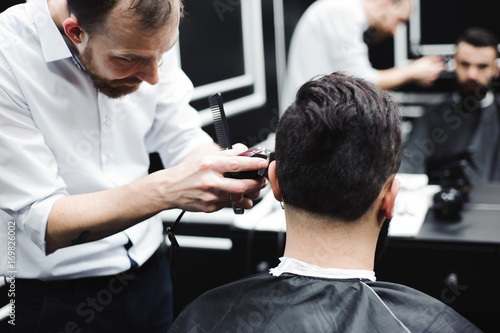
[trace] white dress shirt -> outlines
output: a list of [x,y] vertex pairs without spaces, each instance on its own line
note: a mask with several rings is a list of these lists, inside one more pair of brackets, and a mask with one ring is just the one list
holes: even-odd
[[293,102],[297,90],[306,82],[319,76],[327,75],[337,71],[341,71],[349,75],[363,78],[371,82],[376,83],[379,77],[378,71],[372,67],[369,58],[367,45],[363,40],[363,35],[368,27],[367,19],[360,0],[317,0],[305,11],[297,24],[291,41],[288,55],[287,76],[284,83],[281,104],[283,111]]
[[155,87],[144,82],[137,92],[118,99],[111,99],[96,91],[87,74],[76,66],[69,49],[50,16],[46,0],[35,0],[11,8],[0,15],[0,228],[0,276],[8,270],[5,252],[7,221],[16,221],[16,269],[18,278],[57,279],[116,274],[131,267],[125,246],[130,239],[134,245],[128,250],[128,255],[139,264],[144,263],[158,247],[162,239],[162,221],[158,215],[117,234],[97,241],[61,249],[47,256],[45,252],[45,233],[48,216],[55,201],[65,196],[106,190],[132,182],[148,175],[149,153],[158,152],[166,169],[175,165],[197,146],[212,142],[211,138],[201,130],[197,112],[188,105],[193,85],[179,67],[175,55],[171,52],[166,53],[160,72],[160,81]]

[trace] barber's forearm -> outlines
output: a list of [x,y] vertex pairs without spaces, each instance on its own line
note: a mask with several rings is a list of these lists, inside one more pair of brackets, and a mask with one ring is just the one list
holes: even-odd
[[163,210],[163,207],[158,200],[151,195],[153,183],[148,185],[151,180],[147,177],[136,182],[110,190],[86,194],[68,196],[60,199],[54,204],[48,219],[46,233],[46,252],[50,253],[60,248],[84,243],[107,237],[123,230],[150,217]]
[[389,90],[394,89],[406,83],[411,80],[410,73],[406,70],[402,68],[392,68],[384,70],[379,70],[379,79],[376,85],[382,89]]
[[[92,241],[104,238],[126,229],[154,215],[163,210],[170,208],[167,200],[161,201],[158,187],[168,176],[163,177],[158,174],[169,173],[164,170],[127,185],[113,189],[99,192],[70,196],[62,198],[55,203],[48,218],[46,233],[46,252],[51,253],[60,248]],[[183,161],[188,161],[202,154],[209,154],[219,150],[216,144],[207,144],[196,149]]]
[[431,86],[445,68],[445,66],[440,57],[436,56],[426,56],[409,63],[403,66],[379,71],[380,75],[377,85],[383,89],[393,89],[407,83],[411,82],[416,83],[424,87]]
[[177,166],[167,169],[158,171],[127,185],[100,192],[69,196],[59,199],[54,205],[48,218],[46,234],[46,248],[48,253],[64,247],[96,240],[115,234],[164,210],[175,208],[191,211],[208,212],[216,211],[228,205],[233,199],[244,208],[250,208],[253,202],[244,195],[251,197],[258,193],[265,184],[265,179],[234,180],[223,177],[223,173],[263,169],[267,167],[267,160],[237,156],[233,156],[245,150],[245,146],[238,146],[234,149],[222,152],[214,145],[208,145],[195,150]]

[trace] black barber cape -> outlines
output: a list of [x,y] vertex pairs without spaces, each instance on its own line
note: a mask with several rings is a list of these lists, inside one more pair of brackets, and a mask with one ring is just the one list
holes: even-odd
[[481,332],[476,327],[449,307],[429,296],[410,288],[396,284],[356,279],[332,279],[308,277],[285,273],[278,277],[273,276],[268,273],[261,273],[209,291],[187,306],[175,321],[168,333],[222,332],[269,332],[294,333],[351,332],[355,333],[372,332],[388,333],[393,332]]

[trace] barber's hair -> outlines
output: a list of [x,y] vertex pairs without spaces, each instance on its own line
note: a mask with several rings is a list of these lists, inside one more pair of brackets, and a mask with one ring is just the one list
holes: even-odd
[[471,27],[464,32],[458,39],[456,45],[462,42],[467,43],[475,47],[493,47],[496,51],[498,56],[498,40],[494,34],[487,30],[483,28],[477,27]]
[[[114,7],[121,1],[127,1],[131,3],[129,7],[131,14],[131,18],[135,19],[144,30],[148,32],[155,32],[166,25],[173,16],[177,14],[172,12],[174,0],[67,0],[68,9],[69,13],[75,15],[81,26],[89,35],[93,35],[97,31],[102,28],[103,23]],[[183,15],[183,5],[182,0],[180,0],[181,16]]]
[[367,81],[338,73],[334,73],[306,83],[297,92],[295,101],[289,106],[279,121],[276,136],[276,162],[277,178],[284,202],[288,205],[310,212],[333,217],[341,221],[355,221],[367,212],[379,195],[385,183],[399,169],[402,151],[401,132],[401,119],[397,105],[388,94]]

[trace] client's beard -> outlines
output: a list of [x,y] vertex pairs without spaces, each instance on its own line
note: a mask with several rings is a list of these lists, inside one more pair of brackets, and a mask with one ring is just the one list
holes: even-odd
[[[94,62],[90,47],[88,47],[80,54],[80,59],[81,63],[87,72],[97,90],[107,96],[113,99],[121,97],[134,92],[138,90],[139,84],[143,81],[136,78],[128,78],[117,80],[108,80],[104,78],[97,74],[97,69]],[[127,83],[132,84],[138,84],[134,86],[130,86],[126,85]]]
[[[468,81],[464,83],[458,83],[458,88],[460,92],[462,99],[464,99],[468,97],[473,97],[477,99],[478,100],[482,100],[486,95],[490,88],[489,87],[482,84],[480,84],[474,81]],[[466,88],[467,84],[471,85],[473,84],[474,85],[474,89],[468,89]]]

